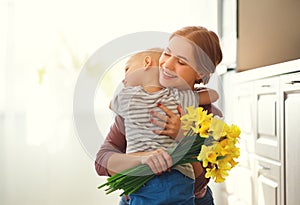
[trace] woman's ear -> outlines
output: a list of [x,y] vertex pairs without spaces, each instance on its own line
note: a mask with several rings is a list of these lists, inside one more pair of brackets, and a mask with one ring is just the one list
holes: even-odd
[[151,67],[152,63],[152,60],[150,56],[146,56],[144,59],[143,65],[144,63],[144,69],[147,70]]
[[197,84],[201,84],[203,81],[202,76],[201,78],[201,74],[197,73],[195,83]]
[[196,79],[196,83],[197,82],[201,81],[201,77],[200,74],[197,73]]

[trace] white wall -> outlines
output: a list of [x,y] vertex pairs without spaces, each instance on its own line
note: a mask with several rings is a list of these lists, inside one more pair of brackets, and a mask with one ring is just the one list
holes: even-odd
[[[118,198],[118,193],[106,196],[103,190],[98,190],[97,186],[104,182],[105,178],[97,176],[94,170],[93,159],[88,157],[76,136],[72,119],[72,101],[74,86],[80,69],[86,58],[102,45],[107,42],[128,33],[151,30],[158,31],[171,32],[183,26],[192,25],[202,25],[216,31],[217,27],[216,14],[216,1],[204,0],[190,0],[186,1],[166,0],[162,1],[158,0],[147,1],[135,0],[112,0],[108,1],[92,0],[80,0],[76,1],[66,0],[0,0],[0,128],[0,204],[7,205],[25,204],[32,205],[47,204],[51,205],[82,204],[117,204]],[[46,71],[39,83],[38,70]],[[105,127],[109,128],[109,120]],[[106,105],[102,105],[106,110]]]

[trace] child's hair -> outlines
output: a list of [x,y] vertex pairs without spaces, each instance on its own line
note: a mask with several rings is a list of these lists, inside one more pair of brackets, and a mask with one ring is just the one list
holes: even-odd
[[197,26],[188,26],[190,27],[185,27],[176,31],[171,35],[170,40],[176,35],[184,37],[193,42],[203,50],[207,55],[215,67],[210,70],[209,69],[209,73],[214,73],[215,69],[216,66],[221,62],[223,57],[218,36],[212,31],[210,31],[203,27]]
[[133,58],[143,58],[147,56],[148,55],[152,57],[154,61],[155,60],[158,60],[162,54],[164,50],[161,48],[152,48],[138,52],[130,57]]

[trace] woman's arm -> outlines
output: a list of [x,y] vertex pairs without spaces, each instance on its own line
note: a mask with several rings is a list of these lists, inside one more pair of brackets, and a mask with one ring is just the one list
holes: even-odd
[[141,164],[142,159],[138,156],[128,155],[125,154],[126,150],[126,139],[124,133],[124,120],[120,116],[116,116],[113,124],[110,128],[110,130],[105,140],[97,154],[96,158],[95,165],[96,170],[99,175],[110,176],[124,170]]
[[97,154],[95,162],[95,166],[97,173],[101,176],[106,176],[113,175],[119,172],[132,167],[142,164],[147,164],[151,169],[154,173],[158,174],[165,171],[172,166],[172,160],[169,154],[163,150],[159,149],[151,152],[144,152],[133,154],[125,154],[126,150],[126,139],[124,134],[124,123],[123,119],[119,116],[117,116],[114,123],[111,127],[109,132],[103,144]]
[[204,89],[200,89],[196,92],[198,92],[200,101],[199,100],[199,105],[205,105],[210,104],[218,100],[219,96],[217,92],[215,90],[206,88],[202,88]]
[[96,156],[95,164],[95,168],[99,176],[107,176],[111,175],[108,165],[108,162],[111,156],[115,154],[124,154],[126,151],[126,140],[123,129],[125,129],[121,126],[123,125],[123,120],[120,116],[116,116],[115,120],[113,124],[110,128],[110,130],[104,142],[101,147]]

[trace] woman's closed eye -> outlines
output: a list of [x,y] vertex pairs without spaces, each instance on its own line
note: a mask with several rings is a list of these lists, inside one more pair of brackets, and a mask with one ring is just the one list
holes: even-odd
[[[177,58],[177,62],[181,65],[187,65],[186,61],[178,57],[175,58]],[[171,57],[172,56],[171,52],[166,50],[166,51],[163,52],[163,56],[164,55],[168,57]]]
[[178,63],[181,65],[187,65],[187,64],[184,60],[178,59]]
[[164,50],[163,55],[170,57],[171,55],[171,53],[167,51],[165,51]]

